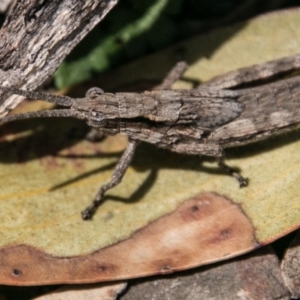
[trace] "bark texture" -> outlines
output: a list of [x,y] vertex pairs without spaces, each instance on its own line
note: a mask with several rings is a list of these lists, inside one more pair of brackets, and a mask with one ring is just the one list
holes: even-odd
[[[0,84],[6,86],[12,86],[30,90],[34,90],[46,80],[58,67],[61,62],[67,55],[98,22],[102,20],[109,11],[117,4],[118,0],[88,0],[84,1],[68,0],[57,0],[53,1],[41,0],[28,0],[24,1],[15,1],[14,6],[10,9],[5,22],[0,32]],[[1,91],[0,100],[0,118],[5,115],[23,100],[23,97],[15,95],[8,98]]]

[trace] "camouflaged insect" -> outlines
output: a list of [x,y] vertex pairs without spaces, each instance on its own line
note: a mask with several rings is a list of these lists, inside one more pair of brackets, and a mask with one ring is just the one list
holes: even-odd
[[[300,125],[300,76],[252,88],[229,90],[223,89],[238,85],[244,82],[249,82],[276,74],[276,62],[280,67],[278,73],[300,67],[299,55],[291,57],[243,69],[223,75],[195,89],[189,90],[159,90],[140,93],[104,93],[100,88],[93,88],[88,91],[85,98],[73,98],[42,93],[31,92],[9,87],[0,87],[0,90],[8,95],[17,94],[30,99],[39,99],[65,106],[69,109],[58,109],[14,115],[3,118],[1,122],[37,117],[72,117],[84,120],[92,127],[100,131],[105,135],[113,135],[119,133],[128,136],[128,145],[117,165],[110,181],[101,187],[92,204],[82,212],[83,219],[90,219],[98,206],[101,202],[106,191],[114,187],[120,183],[131,161],[139,141],[147,142],[179,153],[204,155],[222,158],[224,148],[239,146],[256,141]],[[185,66],[177,64],[179,71],[170,73],[161,87],[169,86],[184,70]],[[247,185],[247,181],[241,176],[233,171],[220,160],[220,165],[228,169],[239,181],[241,186]]]

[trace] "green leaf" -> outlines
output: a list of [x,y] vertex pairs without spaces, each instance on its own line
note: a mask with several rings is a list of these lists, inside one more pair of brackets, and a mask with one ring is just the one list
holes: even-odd
[[[63,88],[70,85],[86,80],[91,77],[94,72],[99,72],[104,70],[123,61],[126,54],[132,58],[142,54],[146,51],[147,47],[145,43],[150,43],[146,40],[144,44],[142,34],[147,33],[150,29],[159,19],[169,0],[158,0],[154,2],[151,0],[151,6],[147,7],[143,15],[139,15],[135,12],[131,13],[126,10],[120,9],[109,21],[116,24],[110,28],[114,30],[109,34],[104,33],[103,30],[99,31],[93,31],[75,50],[70,57],[63,62],[55,74],[55,82],[58,88]],[[166,44],[161,35],[155,37],[150,41],[154,47],[162,46]],[[167,26],[164,30],[165,37],[170,35],[172,25],[169,22]],[[160,29],[159,25],[153,33]],[[164,39],[169,43],[171,39]]]

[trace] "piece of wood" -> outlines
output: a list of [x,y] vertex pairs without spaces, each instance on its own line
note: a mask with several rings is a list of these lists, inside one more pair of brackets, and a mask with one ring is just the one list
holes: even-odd
[[[105,16],[118,2],[118,0],[104,0],[96,1],[88,0],[84,1],[68,0],[44,1],[46,0],[31,0],[29,1],[16,1],[8,14],[5,22],[0,32],[0,83],[5,86],[10,86],[21,87],[25,89],[34,90],[46,80],[58,67],[61,62],[70,52],[96,24],[100,22]],[[18,96],[12,96],[8,98],[1,92],[0,103],[0,116],[4,116],[21,102],[25,98]]]

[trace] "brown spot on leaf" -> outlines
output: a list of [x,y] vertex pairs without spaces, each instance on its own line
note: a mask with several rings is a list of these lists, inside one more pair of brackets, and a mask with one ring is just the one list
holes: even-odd
[[22,271],[18,269],[13,269],[13,275],[16,277],[20,277],[22,275]]
[[[55,257],[42,251],[26,245],[13,246],[0,249],[0,283],[5,284],[25,285],[40,284],[80,283],[117,280],[155,274],[162,274],[206,264],[241,254],[257,247],[258,244],[255,239],[255,233],[252,225],[239,206],[233,203],[224,197],[210,193],[204,193],[182,203],[173,213],[162,217],[136,232],[128,239],[88,255],[72,257]],[[14,267],[19,265],[23,268]]]
[[221,236],[225,239],[230,238],[231,232],[231,230],[230,229],[226,229],[221,231]]
[[98,269],[99,272],[103,273],[106,269],[106,267],[104,266],[99,266]]

